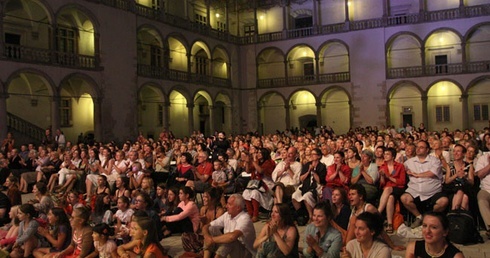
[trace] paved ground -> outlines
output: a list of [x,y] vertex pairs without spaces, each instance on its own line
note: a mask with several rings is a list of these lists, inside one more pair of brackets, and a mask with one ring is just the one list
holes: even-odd
[[[481,244],[471,245],[468,246],[456,245],[459,249],[463,251],[465,257],[478,258],[490,258],[490,241],[485,235],[483,231],[479,233],[481,233],[483,238],[485,242]],[[184,251],[182,247],[182,244],[180,235],[175,235],[168,238],[163,239],[161,243],[165,248],[169,250],[169,255],[175,258],[178,258]],[[406,243],[410,241],[414,241],[416,239],[408,239],[400,237],[396,235],[391,235],[392,240],[398,245],[406,245]],[[257,235],[265,224],[265,220],[254,223],[254,224]],[[305,226],[301,227],[298,227],[300,235],[300,249],[303,245],[303,241]],[[401,251],[393,251],[393,257],[399,258],[405,256],[405,252]],[[33,198],[33,194],[27,194],[22,196],[24,202]]]

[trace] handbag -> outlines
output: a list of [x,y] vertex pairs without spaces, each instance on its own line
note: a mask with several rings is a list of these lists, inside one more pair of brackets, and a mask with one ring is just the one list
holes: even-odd
[[246,187],[246,189],[255,190],[260,188],[261,184],[261,180],[259,180],[253,179],[249,181]]
[[204,238],[203,236],[193,232],[184,232],[181,237],[183,249],[188,252],[191,252],[198,253],[203,249],[204,243]]

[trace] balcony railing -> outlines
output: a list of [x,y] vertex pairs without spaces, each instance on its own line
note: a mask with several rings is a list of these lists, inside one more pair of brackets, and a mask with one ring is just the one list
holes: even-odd
[[82,55],[73,53],[69,53],[44,49],[35,48],[9,44],[4,44],[4,58],[8,59],[21,61],[28,62],[48,64],[71,67],[79,68],[84,69],[93,69],[99,66],[96,57],[92,56]]
[[182,71],[178,70],[170,69],[143,64],[137,64],[137,72],[139,76],[161,79],[183,82],[191,82],[193,83],[209,85],[221,87],[231,87],[231,81],[230,79],[215,77],[207,75],[196,74],[192,73],[190,74],[186,71]]
[[257,80],[257,87],[262,88],[279,87],[292,86],[311,85],[323,83],[331,83],[350,82],[350,72],[340,72],[342,73],[337,73],[314,75],[297,76],[293,76],[286,78],[279,78],[261,79]]
[[103,4],[135,13],[135,14],[157,20],[175,27],[181,28],[222,40],[226,40],[230,43],[241,44],[252,44],[262,42],[268,42],[296,38],[307,37],[324,34],[338,33],[353,30],[361,30],[409,24],[414,24],[428,21],[430,22],[482,16],[486,16],[490,15],[490,4],[426,12],[409,14],[402,16],[385,17],[355,21],[351,21],[348,23],[331,24],[314,27],[288,30],[286,33],[278,32],[267,33],[251,36],[235,36],[225,32],[216,33],[214,29],[204,25],[200,25],[190,20],[167,13],[162,10],[152,8],[137,4],[132,0],[86,0],[89,1],[97,1]]
[[472,62],[454,64],[436,65],[428,65],[424,66],[408,67],[392,68],[388,69],[388,73],[387,77],[392,79],[397,78],[407,78],[414,77],[431,76],[435,76],[449,74],[479,73],[490,72],[490,61],[480,61],[476,62]]

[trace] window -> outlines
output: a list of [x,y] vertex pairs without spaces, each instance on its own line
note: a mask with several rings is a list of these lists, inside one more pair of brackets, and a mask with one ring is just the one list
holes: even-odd
[[204,16],[196,13],[195,16],[195,22],[202,25],[207,25],[207,18]]
[[315,79],[314,66],[312,62],[308,63],[304,63],[303,65],[304,77],[305,80],[313,80]]
[[69,53],[76,53],[76,32],[74,29],[68,28],[59,28],[58,31],[58,50],[62,52]]
[[73,126],[72,125],[72,102],[71,98],[62,98],[60,101],[60,126],[65,127]]
[[446,55],[437,55],[435,56],[436,74],[447,73],[448,73],[448,56]]
[[223,22],[217,21],[217,30],[220,31],[225,32],[226,30],[226,24]]
[[162,50],[160,47],[151,45],[153,46],[150,46],[150,50],[151,58],[150,63],[151,61],[151,66],[158,67],[162,67],[162,61],[161,63],[162,57]]
[[448,106],[436,106],[436,122],[450,122],[450,107]]
[[157,113],[158,117],[157,118],[158,124],[159,126],[163,126],[163,106],[162,104],[158,104],[157,109]]
[[251,36],[255,34],[255,25],[245,25],[244,28],[244,35],[247,36]]
[[152,4],[151,7],[156,10],[159,10],[160,8],[160,0],[152,0]]
[[474,110],[474,120],[477,121],[485,121],[489,120],[488,109],[488,104],[475,104],[474,107],[473,112]]
[[197,55],[195,58],[196,66],[196,74],[205,75],[207,74],[207,58],[202,56]]

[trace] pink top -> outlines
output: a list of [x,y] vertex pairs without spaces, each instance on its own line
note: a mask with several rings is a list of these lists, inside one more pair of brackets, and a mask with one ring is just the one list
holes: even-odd
[[177,206],[183,210],[181,213],[174,215],[166,217],[166,221],[169,222],[173,222],[180,221],[188,217],[191,221],[193,225],[193,228],[194,232],[197,232],[200,223],[199,210],[197,206],[193,201],[188,201],[187,206],[184,202],[180,202]]

